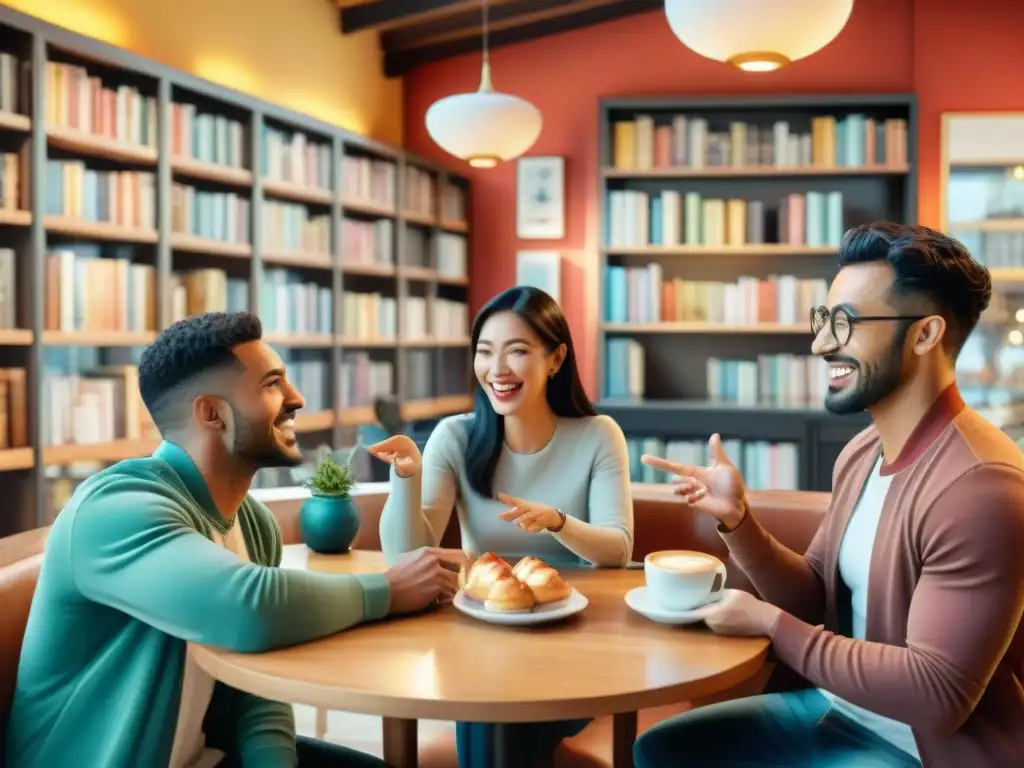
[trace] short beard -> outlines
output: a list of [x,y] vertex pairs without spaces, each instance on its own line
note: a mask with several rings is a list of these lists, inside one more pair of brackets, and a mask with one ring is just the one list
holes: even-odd
[[258,468],[283,467],[298,467],[304,459],[299,455],[289,455],[278,443],[274,435],[272,426],[268,429],[253,422],[237,420],[232,448],[232,452],[235,456],[248,462]]
[[826,395],[824,403],[826,410],[835,415],[846,415],[863,412],[890,396],[902,384],[903,378],[902,354],[906,328],[903,328],[896,336],[887,356],[873,364],[857,365],[857,382],[855,387],[849,387],[836,392],[829,390]]

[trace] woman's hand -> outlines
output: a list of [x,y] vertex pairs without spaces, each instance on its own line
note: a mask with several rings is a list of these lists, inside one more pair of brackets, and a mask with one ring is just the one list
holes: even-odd
[[414,441],[406,435],[395,435],[371,446],[366,450],[373,456],[392,465],[399,477],[408,478],[415,476],[421,470],[421,454]]
[[538,533],[546,530],[559,529],[562,524],[562,517],[557,510],[549,506],[516,498],[500,492],[496,499],[512,507],[499,515],[503,520],[513,522],[527,532]]

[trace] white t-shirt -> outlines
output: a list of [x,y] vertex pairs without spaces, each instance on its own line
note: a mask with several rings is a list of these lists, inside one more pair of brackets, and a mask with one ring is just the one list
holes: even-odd
[[[853,639],[864,640],[866,635],[867,605],[871,556],[883,505],[893,476],[881,476],[882,457],[878,458],[867,480],[857,505],[849,521],[840,546],[838,564],[840,577],[851,593]],[[874,713],[851,703],[823,689],[818,690],[831,701],[834,710],[856,722],[890,743],[919,760],[920,758],[912,730],[909,725]]]
[[[224,757],[222,751],[206,748],[203,724],[213,692],[215,681],[194,662],[190,654],[186,654],[181,699],[169,768],[215,768]],[[244,562],[250,561],[241,530],[241,526],[236,522],[225,536],[213,531],[213,542],[232,552]]]

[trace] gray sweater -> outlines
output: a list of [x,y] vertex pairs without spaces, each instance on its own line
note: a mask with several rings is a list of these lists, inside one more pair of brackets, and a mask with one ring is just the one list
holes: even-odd
[[600,566],[623,567],[630,561],[633,543],[633,517],[627,445],[618,423],[606,416],[559,419],[553,438],[539,452],[519,455],[503,445],[491,490],[560,509],[567,514],[567,522],[559,533],[529,533],[498,516],[509,507],[493,498],[482,497],[469,487],[464,457],[472,413],[443,419],[432,433],[424,449],[421,472],[410,478],[400,478],[391,470],[391,491],[380,520],[380,535],[383,552],[390,563],[403,553],[425,546],[437,546],[455,509],[458,515],[463,549],[475,555],[490,551],[510,559],[532,555],[563,566],[588,563]]

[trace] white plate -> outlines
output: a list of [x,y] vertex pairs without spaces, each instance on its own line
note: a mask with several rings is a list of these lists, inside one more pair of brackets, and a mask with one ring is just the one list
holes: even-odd
[[630,608],[644,616],[656,622],[674,625],[687,625],[701,622],[719,604],[732,600],[739,591],[734,589],[723,589],[719,596],[693,609],[685,611],[675,611],[667,610],[655,604],[651,598],[647,587],[639,587],[628,592],[625,596],[625,601]]
[[484,608],[483,604],[468,597],[460,590],[455,596],[452,602],[456,609],[474,618],[491,623],[514,626],[526,626],[546,623],[563,619],[581,612],[586,608],[589,602],[585,596],[574,588],[572,594],[566,599],[553,604],[538,606],[526,612],[514,613],[507,613],[491,611]]

